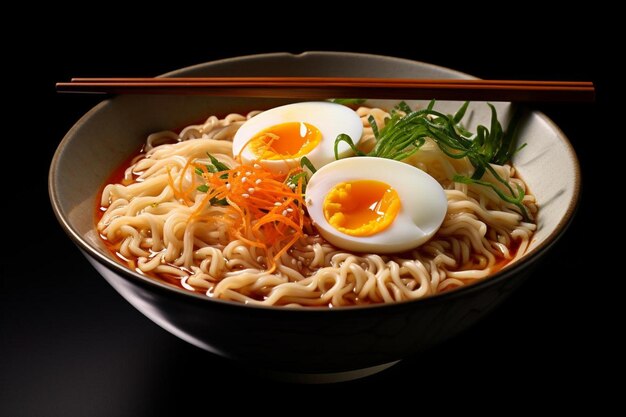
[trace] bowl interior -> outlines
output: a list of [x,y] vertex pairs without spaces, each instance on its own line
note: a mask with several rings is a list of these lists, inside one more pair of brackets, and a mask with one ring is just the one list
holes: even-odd
[[[103,261],[117,263],[100,239],[94,225],[97,194],[111,172],[138,149],[149,134],[158,131],[179,128],[203,119],[212,114],[223,115],[232,112],[245,112],[256,109],[266,109],[289,101],[274,99],[218,98],[195,96],[137,96],[127,95],[105,101],[90,111],[69,131],[59,148],[52,163],[50,175],[50,195],[58,218],[82,249]],[[514,162],[520,173],[538,199],[540,210],[538,229],[527,253],[521,260],[528,257],[553,241],[571,217],[578,197],[579,171],[575,154],[562,132],[543,114],[534,112],[529,114],[520,133],[520,143],[527,143],[526,147],[516,155]],[[298,55],[282,53],[248,56],[201,64],[172,72],[166,76],[335,76],[386,77],[407,78],[466,78],[470,76],[452,70],[423,63],[380,56],[344,53],[309,52]],[[490,113],[484,102],[471,104],[469,115],[469,125],[488,124]],[[436,108],[451,114],[460,106],[461,102],[439,102]],[[506,120],[511,106],[506,103],[496,103],[500,118]],[[367,104],[388,107],[393,106],[398,101],[372,101]],[[138,279],[146,279],[137,274]]]

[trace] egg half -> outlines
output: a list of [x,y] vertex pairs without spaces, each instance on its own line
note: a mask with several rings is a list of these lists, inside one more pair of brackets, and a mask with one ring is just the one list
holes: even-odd
[[391,253],[412,249],[428,241],[441,226],[447,211],[447,198],[441,185],[432,177],[416,167],[394,160],[372,157],[354,157],[338,160],[326,165],[313,174],[307,185],[305,199],[309,214],[320,234],[333,245],[343,249],[360,252]]
[[[270,109],[248,120],[238,130],[233,139],[233,152],[235,156],[240,154],[244,162],[248,164],[258,162],[271,171],[278,173],[285,173],[294,168],[299,167],[301,158],[305,155],[317,169],[335,160],[334,143],[339,134],[347,134],[357,145],[361,137],[363,129],[362,122],[356,112],[343,105],[327,102],[305,102],[286,105]],[[352,151],[344,141],[337,146],[340,157],[346,156]]]

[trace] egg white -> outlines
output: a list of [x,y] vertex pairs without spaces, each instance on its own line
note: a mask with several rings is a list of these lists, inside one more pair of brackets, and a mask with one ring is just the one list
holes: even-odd
[[[390,159],[371,157],[353,157],[336,161],[326,165],[313,174],[307,185],[305,199],[308,212],[320,234],[331,243],[340,248],[357,252],[390,253],[400,252],[414,248],[426,242],[434,235],[441,225],[447,212],[447,200],[444,190],[434,178],[412,165]],[[352,236],[341,232],[333,227],[324,216],[323,203],[326,196],[333,187],[339,183],[357,180],[374,180],[383,182],[395,189],[401,201],[402,207],[391,225],[382,231],[370,236]]]
[[[317,169],[335,160],[334,151],[334,142],[338,135],[343,133],[349,135],[356,145],[360,140],[363,129],[362,122],[356,112],[346,106],[329,102],[305,102],[289,104],[265,111],[245,122],[238,130],[234,137],[233,144],[233,154],[238,155],[241,151],[242,161],[251,164],[258,160],[257,156],[246,146],[251,139],[262,131],[276,125],[291,122],[303,122],[315,126],[320,132],[322,136],[320,143],[310,152],[306,156]],[[285,173],[294,168],[300,166],[300,158],[279,160],[262,160],[258,162],[271,171],[279,173]],[[345,157],[351,153],[351,149],[345,142],[341,142],[338,147],[339,157]]]

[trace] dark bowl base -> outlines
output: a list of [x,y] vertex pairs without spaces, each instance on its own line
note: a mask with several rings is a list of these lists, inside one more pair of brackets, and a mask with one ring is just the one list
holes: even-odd
[[368,377],[383,371],[395,365],[401,361],[398,360],[378,365],[354,370],[338,372],[320,373],[300,373],[269,370],[257,370],[254,373],[265,378],[280,382],[306,384],[323,384],[345,382]]

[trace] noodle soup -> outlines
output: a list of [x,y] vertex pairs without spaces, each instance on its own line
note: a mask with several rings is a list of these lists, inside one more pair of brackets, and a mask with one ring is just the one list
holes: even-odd
[[[279,162],[292,158],[305,145],[308,153],[298,156],[316,155],[304,143],[296,150],[275,146],[277,139],[266,132],[247,139],[241,149],[237,149],[237,133],[264,112],[254,111],[245,115],[230,114],[222,118],[211,116],[203,123],[186,127],[179,133],[168,131],[151,134],[141,151],[111,176],[98,201],[97,229],[117,258],[130,268],[151,277],[209,297],[246,303],[279,306],[321,306],[338,307],[364,304],[389,303],[421,298],[468,285],[483,279],[524,254],[536,228],[537,206],[535,199],[508,160],[489,164],[481,179],[471,177],[479,169],[475,160],[431,135],[421,135],[400,152],[394,163],[408,165],[427,174],[442,188],[445,206],[438,225],[417,246],[395,252],[353,250],[350,242],[339,248],[330,235],[321,233],[320,223],[311,220],[311,205],[326,203],[327,192],[315,201],[305,200],[305,188],[312,185],[322,166],[335,163],[319,157],[308,170],[305,163],[286,164],[277,168],[263,161]],[[388,126],[405,121],[415,110],[402,107],[395,109],[360,107],[353,111],[359,122],[359,137],[350,137],[355,149],[346,146],[342,160],[359,160],[361,155],[376,152]],[[409,192],[396,187],[402,204],[401,214],[426,209],[408,207]],[[434,111],[424,117],[423,125],[437,124],[438,117]],[[260,139],[256,149],[262,149],[246,159],[244,152]],[[268,149],[278,152],[296,152],[283,157],[268,157]],[[358,229],[351,242],[371,239]],[[388,240],[395,244],[401,239],[392,233]],[[343,173],[339,170],[333,174],[339,182]],[[428,201],[431,197],[425,194],[419,200]],[[332,144],[339,146],[331,132]]]
[[[60,224],[95,269],[124,299],[156,324],[190,344],[250,367],[297,374],[298,380],[337,381],[360,377],[382,370],[402,358],[416,354],[463,331],[487,315],[531,275],[541,287],[541,262],[571,223],[579,199],[580,170],[574,149],[559,128],[545,115],[530,110],[519,125],[519,139],[528,145],[513,157],[514,169],[507,163],[489,165],[514,190],[514,195],[486,169],[480,180],[493,184],[509,201],[503,200],[493,189],[472,181],[475,166],[464,158],[451,158],[429,137],[416,152],[401,160],[403,151],[370,153],[379,142],[365,114],[373,115],[380,138],[393,134],[382,126],[393,125],[394,101],[367,101],[356,116],[361,123],[361,140],[353,133],[342,130],[367,157],[339,152],[339,161],[324,162],[312,156],[315,175],[306,167],[307,184],[289,181],[290,204],[278,212],[266,206],[240,206],[245,213],[259,215],[255,222],[272,212],[284,235],[245,228],[233,205],[222,205],[222,198],[239,204],[245,198],[228,192],[227,183],[243,194],[243,187],[230,181],[238,171],[253,173],[275,179],[281,174],[256,168],[233,153],[200,148],[183,176],[181,172],[188,162],[174,154],[190,141],[202,145],[202,136],[216,134],[229,126],[216,124],[229,113],[241,114],[220,141],[238,136],[251,109],[271,109],[287,102],[275,99],[124,95],[107,100],[82,117],[63,139],[51,163],[49,187],[52,206]],[[285,53],[239,57],[178,70],[166,76],[300,76],[430,78],[468,78],[465,74],[432,65],[395,58],[349,53],[311,52],[295,55]],[[421,172],[431,177],[445,197],[445,217],[433,235],[416,246],[396,252],[350,250],[329,242],[336,225],[357,234],[375,233],[369,236],[339,235],[343,239],[365,242],[392,230],[405,213],[414,214],[398,180],[406,178],[399,171]],[[373,166],[367,173],[391,172],[386,178],[360,178],[379,182],[367,198],[354,198],[360,211],[362,202],[381,201],[380,211],[393,217],[394,207],[376,193],[393,189],[403,203],[388,227],[377,234],[376,228],[359,227],[323,216],[332,229],[313,221],[316,204],[342,203],[342,194],[356,178],[345,173],[339,179],[337,165],[375,158],[408,167],[383,170]],[[139,176],[159,161],[168,166],[178,195],[168,202],[184,210],[191,201],[199,209],[194,228],[177,216],[154,231],[161,234],[155,240],[149,222],[159,220],[158,188],[141,190],[131,183],[146,186]],[[139,159],[147,160],[124,182],[123,174],[150,133],[195,124],[213,114],[219,116],[186,132],[158,133],[163,141],[149,140],[155,150],[146,149]],[[298,246],[307,249],[302,239],[318,238],[322,250],[315,252],[318,267],[302,280],[298,274]],[[491,132],[490,109],[483,103],[472,103],[468,109],[464,127],[475,133],[481,124]],[[221,222],[200,221],[200,216],[226,216],[232,228],[224,227],[224,241],[210,229]],[[136,269],[157,257],[163,266],[172,266],[179,275]],[[285,209],[301,205],[305,212],[301,231],[289,226],[285,219],[300,219]],[[495,106],[503,120],[511,120],[516,105],[498,102]],[[237,231],[251,243],[236,250],[226,249]],[[456,112],[461,103],[440,102],[433,108],[445,114]],[[107,210],[109,217],[98,229],[93,206]],[[218,170],[206,151],[230,169],[211,176],[208,167]],[[213,252],[227,265],[222,276],[207,254]],[[337,171],[327,192],[318,175]],[[463,286],[438,287],[453,275]],[[185,286],[194,274],[208,284]],[[419,200],[427,200],[413,181],[408,181]],[[428,102],[412,102],[413,110],[426,110]],[[460,200],[447,197],[459,191],[468,197]],[[281,181],[272,191],[274,198],[284,185]],[[289,167],[298,175],[302,161]],[[320,199],[306,197],[320,188]],[[121,174],[113,181],[106,181],[115,170]],[[264,243],[257,238],[266,233],[272,238]],[[419,125],[406,127],[421,130],[426,121],[422,119]],[[515,230],[533,232],[528,239]],[[424,238],[432,231],[424,222]],[[322,132],[323,126],[303,120]],[[114,253],[132,255],[124,261]],[[515,184],[528,188],[521,195]],[[416,134],[412,146],[421,145]],[[275,150],[293,152],[289,146]],[[108,186],[108,193],[103,200],[102,191]],[[329,214],[343,213],[333,207]],[[206,281],[197,271],[210,275]],[[311,142],[317,141],[311,129]],[[384,114],[392,116],[386,124]]]

